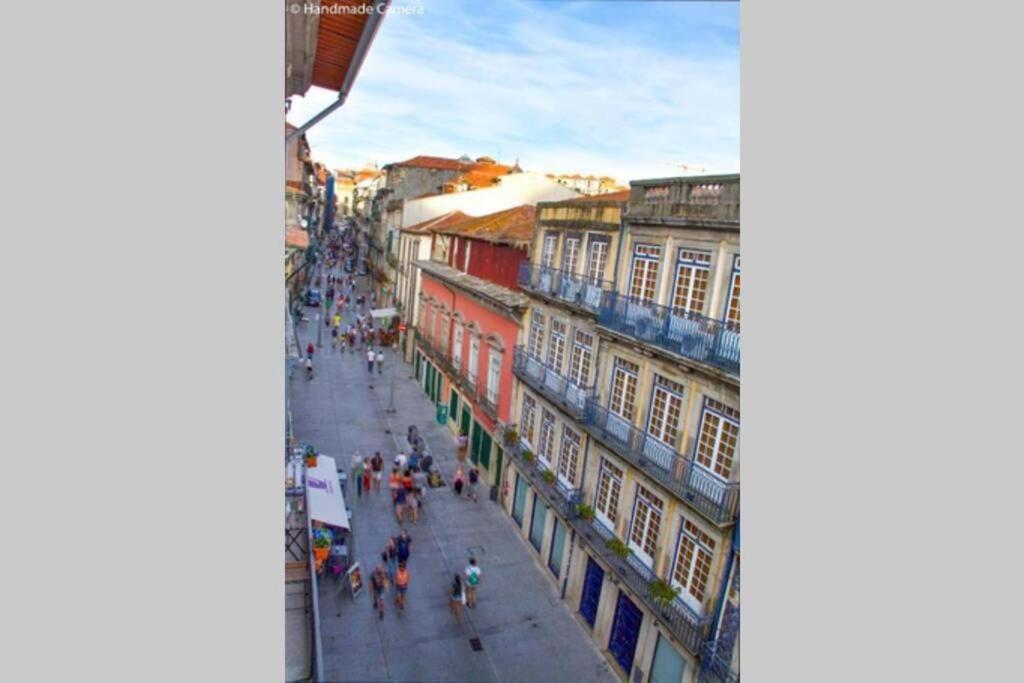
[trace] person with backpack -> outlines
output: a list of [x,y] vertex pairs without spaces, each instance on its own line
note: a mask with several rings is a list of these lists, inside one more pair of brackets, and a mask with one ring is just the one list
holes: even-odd
[[470,608],[475,608],[476,602],[476,594],[477,588],[480,582],[481,572],[475,558],[471,557],[464,571],[466,578],[465,586],[466,598],[466,605]]
[[478,498],[476,488],[479,478],[479,471],[477,467],[474,466],[470,468],[468,475],[468,482],[467,497],[478,503]]

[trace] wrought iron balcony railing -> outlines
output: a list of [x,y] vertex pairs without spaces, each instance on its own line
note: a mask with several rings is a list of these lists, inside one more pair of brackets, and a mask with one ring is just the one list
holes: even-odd
[[604,294],[611,291],[611,283],[607,281],[583,276],[554,268],[547,268],[529,263],[522,263],[519,270],[518,283],[521,288],[544,296],[551,297],[590,313],[598,313]]
[[513,427],[499,422],[498,431],[501,435],[503,447],[507,453],[511,454],[517,463],[517,468],[524,473],[534,487],[561,516],[567,520],[572,519],[576,514],[576,506],[582,502],[583,494],[582,489],[569,487],[556,477],[550,482],[544,475],[545,471],[550,471],[537,461],[535,456],[528,460],[523,455],[525,449],[518,437]]
[[608,329],[690,359],[710,365],[736,377],[740,375],[740,335],[738,326],[690,312],[662,306],[618,293],[610,293],[604,296],[598,315],[598,324]]
[[587,399],[591,396],[593,388],[577,385],[549,367],[539,359],[531,355],[521,346],[517,346],[514,353],[513,371],[522,381],[554,403],[560,405],[570,414],[579,419],[583,414]]
[[716,524],[727,524],[732,522],[738,509],[739,483],[723,481],[688,458],[684,457],[672,447],[633,426],[629,421],[600,404],[594,396],[587,401],[581,423],[585,431],[602,442],[621,457],[632,463],[690,504],[693,508]]
[[477,404],[493,420],[497,420],[498,416],[497,395],[492,399],[486,386],[479,386],[476,392],[477,400]]
[[702,653],[698,678],[699,683],[739,683],[740,677],[738,673],[732,670],[731,663],[719,654],[716,642],[705,643],[704,652]]

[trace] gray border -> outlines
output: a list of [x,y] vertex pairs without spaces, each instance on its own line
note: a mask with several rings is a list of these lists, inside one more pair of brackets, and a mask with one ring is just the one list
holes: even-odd
[[1013,604],[1020,554],[1014,548],[1016,478],[1006,462],[1020,467],[1011,435],[1020,401],[1008,370],[1019,369],[1019,346],[1011,343],[1010,327],[1018,324],[1015,199],[1020,193],[1019,21],[1002,14],[1004,6],[930,2],[828,3],[812,1],[742,3],[743,329],[743,674],[748,681],[979,681],[1018,671]]
[[1,679],[28,681],[280,681],[284,679],[283,460],[283,12],[277,3],[47,3],[14,3],[4,7],[5,144],[5,185],[4,284],[5,351],[3,435],[6,455],[4,589],[5,641]]

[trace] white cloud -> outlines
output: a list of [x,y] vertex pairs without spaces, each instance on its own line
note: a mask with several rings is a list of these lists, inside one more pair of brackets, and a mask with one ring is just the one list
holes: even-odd
[[[706,168],[708,172],[739,171],[739,56],[714,47],[708,57],[686,56],[663,43],[605,26],[583,24],[537,3],[515,8],[517,16],[498,34],[479,17],[464,11],[445,14],[446,4],[425,2],[430,18],[394,15],[385,20],[347,103],[308,132],[315,157],[335,166],[359,166],[372,159],[382,164],[421,154],[492,156],[510,164],[517,156],[528,170],[606,174],[624,180],[685,174],[675,163]],[[333,101],[333,93],[312,89],[305,99],[295,98],[288,120],[300,124]],[[678,13],[686,13],[688,3],[679,3]],[[504,14],[513,6],[497,2]]]

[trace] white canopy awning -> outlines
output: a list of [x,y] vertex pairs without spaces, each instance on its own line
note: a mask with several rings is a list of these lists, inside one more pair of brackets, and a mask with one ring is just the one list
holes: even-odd
[[388,319],[396,316],[399,314],[395,308],[386,308],[384,309],[373,309],[371,312],[372,317],[375,319]]
[[317,459],[317,466],[306,470],[306,489],[310,519],[349,530],[349,521],[342,492],[339,485],[335,460],[329,456],[319,455]]

